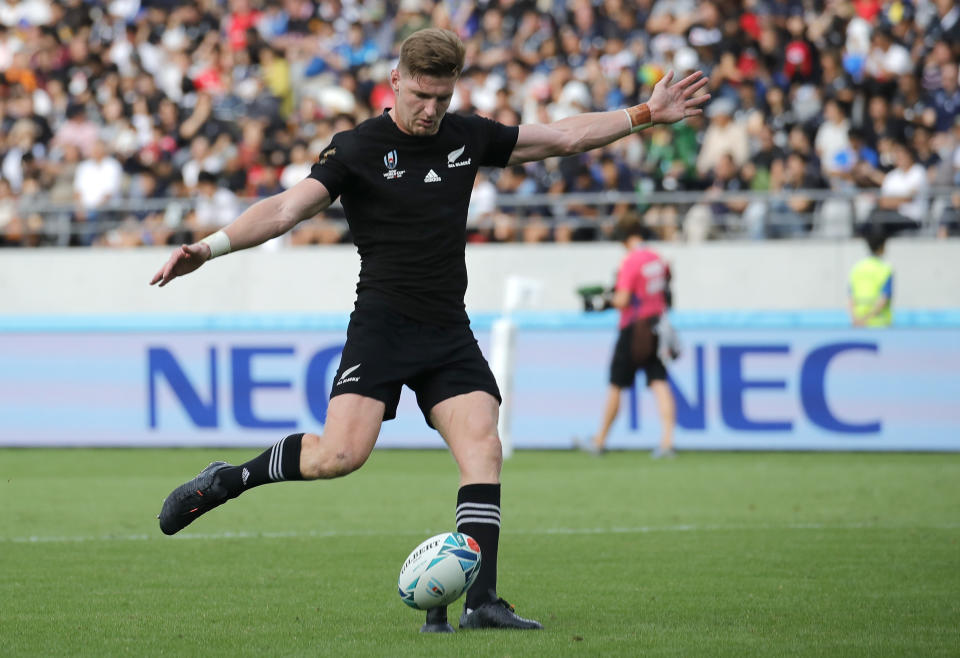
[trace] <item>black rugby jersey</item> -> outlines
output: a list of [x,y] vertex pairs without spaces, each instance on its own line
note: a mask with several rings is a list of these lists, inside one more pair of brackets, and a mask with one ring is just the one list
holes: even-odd
[[402,132],[386,112],[347,131],[337,133],[313,166],[310,177],[322,182],[334,200],[339,196],[362,262],[357,289],[357,307],[380,302],[419,321],[445,324],[468,322],[463,299],[467,284],[465,256],[467,210],[478,166],[506,166],[518,138],[518,129],[482,117],[446,114],[435,136],[413,136]]

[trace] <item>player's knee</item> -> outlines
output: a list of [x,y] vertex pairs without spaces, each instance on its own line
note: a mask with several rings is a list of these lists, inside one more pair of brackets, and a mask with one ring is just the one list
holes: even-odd
[[366,455],[361,455],[348,448],[341,448],[331,452],[326,461],[324,470],[329,478],[341,477],[349,474],[360,468],[366,462]]
[[331,479],[345,476],[360,468],[365,461],[365,457],[360,456],[348,449],[334,449],[323,453],[308,465],[309,473],[304,473],[304,477],[308,479]]
[[461,474],[462,481],[467,483],[480,482],[498,482],[502,466],[502,453],[500,441],[495,431],[481,434],[474,435],[468,444],[463,444],[458,452],[457,459]]
[[494,469],[498,474],[502,466],[502,448],[500,440],[498,436],[495,432],[487,432],[478,436],[476,443],[476,453],[485,466]]
[[313,448],[301,461],[301,469],[304,479],[330,479],[345,476],[360,468],[365,462],[368,455],[361,450],[356,449],[348,444],[339,443],[322,437],[315,437],[315,440],[310,442]]

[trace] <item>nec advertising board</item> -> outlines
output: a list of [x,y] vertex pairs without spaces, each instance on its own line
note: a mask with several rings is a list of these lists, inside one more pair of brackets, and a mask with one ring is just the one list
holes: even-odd
[[[70,333],[5,333],[0,348],[0,445],[203,446],[265,446],[294,431],[320,431],[344,336],[343,331],[86,332]],[[960,450],[960,334],[954,329],[909,328],[878,331],[843,329],[701,329],[682,331],[685,352],[669,369],[677,400],[679,449]],[[516,339],[512,433],[517,448],[570,448],[575,436],[587,436],[596,428],[606,392],[608,361],[614,338],[613,329],[579,328],[575,329],[520,329]],[[609,443],[612,448],[650,448],[659,432],[656,410],[640,376],[638,389],[627,393]],[[380,447],[441,447],[441,439],[425,425],[411,393],[405,389],[397,419],[384,424]],[[490,331],[477,331],[479,342],[486,353]]]

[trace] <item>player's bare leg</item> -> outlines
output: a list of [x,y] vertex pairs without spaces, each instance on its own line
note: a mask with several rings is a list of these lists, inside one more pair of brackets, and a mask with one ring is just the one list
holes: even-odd
[[381,428],[385,405],[379,400],[355,394],[343,394],[330,399],[323,435],[305,434],[302,443],[299,465],[303,479],[329,479],[344,476],[360,468],[372,452]]
[[653,457],[669,457],[674,455],[673,444],[673,436],[676,420],[676,405],[674,396],[668,382],[664,380],[656,380],[651,382],[649,387],[655,399],[660,418],[661,430],[661,438],[658,448],[653,452]]
[[[464,611],[460,618],[460,629],[493,628],[526,630],[543,628],[539,622],[522,618],[515,614],[511,605],[499,597],[496,591],[497,561],[500,527],[500,488],[499,479],[502,462],[502,451],[497,429],[499,407],[496,399],[487,392],[477,391],[452,397],[435,405],[431,411],[431,421],[446,441],[459,468],[461,477],[457,503],[457,530],[472,537],[481,545],[481,568],[476,580],[467,593]],[[446,621],[446,608],[438,608],[428,614],[426,626]]]
[[610,429],[618,414],[622,395],[622,389],[611,384],[608,389],[607,398],[605,404],[600,427],[591,444],[587,446],[588,451],[598,455],[603,453],[605,449],[605,445]]
[[498,484],[502,465],[502,451],[497,428],[499,409],[496,399],[488,393],[476,391],[447,399],[435,405],[431,412],[431,421],[446,441],[459,468],[461,486],[484,483]]
[[286,437],[256,458],[238,466],[222,462],[213,462],[194,479],[178,487],[168,495],[158,516],[161,529],[167,535],[175,534],[205,513],[238,496],[246,490],[263,484],[291,480],[329,479],[346,475],[361,467],[372,451],[379,433],[385,406],[383,402],[355,394],[345,394],[331,398],[323,435],[309,434],[294,434]]

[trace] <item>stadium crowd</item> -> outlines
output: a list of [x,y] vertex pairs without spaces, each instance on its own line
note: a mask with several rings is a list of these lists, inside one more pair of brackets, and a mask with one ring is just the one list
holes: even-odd
[[[231,221],[250,198],[274,194],[302,179],[332,135],[390,107],[393,96],[386,79],[403,38],[429,25],[452,28],[467,44],[467,64],[450,111],[476,112],[508,124],[551,121],[582,112],[623,107],[643,101],[666,70],[707,72],[712,99],[704,116],[672,126],[662,126],[582,156],[480,173],[476,181],[468,222],[471,241],[585,240],[609,237],[614,221],[639,216],[663,239],[702,239],[734,233],[752,237],[784,237],[809,233],[813,214],[849,224],[849,198],[830,200],[830,191],[866,190],[854,216],[909,231],[935,212],[941,235],[958,233],[958,193],[931,204],[925,195],[931,187],[960,185],[960,7],[952,0],[453,0],[370,0],[0,0],[0,244],[30,246],[53,244],[133,246],[176,243],[204,236]],[[559,215],[553,205],[505,205],[501,196],[607,191],[634,192],[636,201],[604,204],[572,203]],[[347,228],[333,209],[290,234],[293,244],[349,242]],[[652,191],[698,191],[700,202],[656,204],[643,200]],[[783,192],[768,203],[728,194],[753,190]]]

